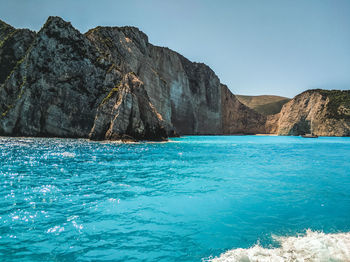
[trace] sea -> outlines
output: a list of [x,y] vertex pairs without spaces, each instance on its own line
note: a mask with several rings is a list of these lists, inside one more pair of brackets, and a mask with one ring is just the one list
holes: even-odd
[[0,261],[215,261],[350,261],[350,138],[329,137],[309,138],[281,136],[184,136],[161,143],[143,142],[136,143],[100,142],[78,139],[0,137]]

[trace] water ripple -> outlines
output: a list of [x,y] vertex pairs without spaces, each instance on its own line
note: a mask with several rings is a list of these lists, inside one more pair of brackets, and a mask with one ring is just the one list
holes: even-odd
[[141,143],[129,144],[87,141],[82,139],[0,138],[0,260],[7,261],[73,261],[199,261],[203,258],[217,257],[217,260],[234,257],[240,248],[244,254],[254,249],[256,242],[264,252],[280,248],[271,235],[292,236],[307,229],[336,233],[350,231],[350,138],[320,138],[312,141],[294,137],[227,137],[186,137],[175,139],[170,143]]

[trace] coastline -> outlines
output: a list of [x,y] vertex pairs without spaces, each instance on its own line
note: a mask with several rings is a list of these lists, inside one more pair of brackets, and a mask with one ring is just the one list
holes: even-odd
[[[151,143],[158,144],[178,142],[171,140],[177,138],[196,137],[211,137],[215,136],[222,137],[236,137],[243,136],[241,137],[253,136],[264,137],[262,136],[269,137],[302,137],[299,135],[289,135],[267,134],[187,134],[183,135],[174,137],[169,137],[168,139],[160,141],[146,140],[131,140],[126,139],[108,140],[93,140],[88,138],[74,137],[62,137],[40,136],[6,136],[0,135],[0,139],[12,138],[13,139],[49,139],[62,140],[83,141],[99,143],[113,143],[128,144]],[[346,138],[350,136],[318,136],[321,138]]]

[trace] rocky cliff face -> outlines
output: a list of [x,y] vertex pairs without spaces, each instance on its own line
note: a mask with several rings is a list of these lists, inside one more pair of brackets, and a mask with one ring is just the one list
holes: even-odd
[[2,112],[0,124],[0,133],[7,135],[41,136],[78,137],[87,137],[92,127],[96,109],[98,103],[108,91],[116,85],[119,79],[117,74],[106,74],[107,63],[99,62],[97,58],[99,53],[89,41],[69,24],[60,19],[50,18],[44,26],[37,34],[22,58],[8,76],[0,91],[0,108]]
[[29,30],[23,29],[16,30],[16,29],[10,26],[5,23],[0,21],[0,84],[2,84],[10,74],[13,69],[20,61],[23,57],[27,51],[34,39],[35,33]]
[[[240,102],[238,100],[230,91],[225,85],[221,85],[221,91],[222,99],[221,97],[222,105],[222,125],[224,134],[229,134],[238,133],[245,134],[249,133],[253,134],[260,133],[266,133],[265,128],[266,117],[251,109]],[[235,112],[241,112],[238,114]]]
[[191,62],[179,54],[166,48],[157,47],[150,44],[146,35],[134,27],[98,27],[82,34],[60,18],[51,16],[38,33],[23,29],[16,29],[4,23],[0,23],[0,135],[29,136],[86,137],[96,139],[118,139],[128,137],[139,139],[152,139],[157,140],[177,134],[210,134],[261,133],[265,131],[265,118],[240,103],[220,81],[213,71],[204,64]]
[[267,121],[266,128],[268,132],[283,135],[301,135],[311,133],[321,136],[350,136],[350,91],[330,90],[309,90],[302,93],[283,106],[282,110],[279,114],[269,117]]
[[[168,128],[175,129],[178,134],[223,134],[264,132],[264,120],[261,116],[240,103],[231,93],[228,89],[222,89],[219,79],[209,67],[201,63],[193,63],[179,54],[167,48],[158,47],[150,44],[146,35],[141,32],[136,28],[130,27],[98,27],[87,32],[87,37],[96,45],[98,50],[103,50],[111,63],[125,72],[134,72],[143,82],[152,103],[168,124]],[[227,123],[231,128],[226,128]],[[241,123],[236,121],[242,119]]]
[[130,73],[125,75],[123,79],[119,85],[111,90],[107,97],[102,101],[97,110],[94,125],[90,134],[90,138],[99,140],[107,139],[111,140],[122,139],[137,139],[162,140],[167,137],[167,133],[164,128],[164,122],[161,116],[150,102],[149,98],[145,89],[143,82],[138,79],[134,73]]

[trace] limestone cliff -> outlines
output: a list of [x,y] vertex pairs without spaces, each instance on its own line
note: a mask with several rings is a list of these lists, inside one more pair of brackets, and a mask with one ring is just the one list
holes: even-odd
[[283,135],[301,135],[311,133],[320,136],[350,136],[350,90],[345,91],[335,90],[325,90],[317,89],[303,92],[284,105],[280,113],[269,117],[267,121],[266,128],[268,132]]
[[85,34],[96,45],[97,49],[104,51],[108,60],[124,72],[134,72],[143,82],[152,103],[163,118],[169,128],[174,128],[178,134],[228,134],[265,132],[264,118],[239,102],[229,90],[221,87],[220,80],[209,67],[201,63],[193,63],[181,55],[167,48],[157,47],[149,43],[146,35],[134,27],[96,27]]
[[21,59],[16,65],[0,89],[0,108],[1,112],[0,133],[5,135],[74,137],[87,137],[92,127],[97,105],[103,98],[119,81],[118,74],[105,74],[109,64],[98,60],[99,53],[89,41],[69,24],[58,18],[49,18],[47,22],[32,41],[29,48]]
[[133,73],[126,74],[119,85],[112,89],[108,95],[99,106],[97,112],[93,128],[90,134],[90,138],[95,139],[113,139],[111,140],[130,138],[137,139],[160,140],[166,139],[167,135],[161,115],[157,113],[154,107],[150,102],[149,98],[145,90],[144,85]]
[[98,27],[82,34],[69,23],[58,17],[50,17],[40,31],[35,33],[25,29],[15,29],[5,23],[0,22],[0,135],[27,136],[90,137],[94,139],[118,139],[126,137],[157,140],[177,134],[210,134],[263,133],[265,129],[265,118],[242,104],[231,93],[227,88],[220,84],[220,80],[210,68],[204,64],[192,62],[170,49],[154,46],[149,43],[146,35],[135,27]]
[[[240,133],[245,134],[249,133],[253,134],[260,133],[265,133],[265,128],[266,116],[262,115],[239,102],[235,95],[232,94],[229,89],[225,85],[221,85],[221,91],[222,97],[221,99],[222,103],[222,107],[223,117],[222,115],[223,123],[223,133],[225,134]],[[235,112],[241,112],[238,114]]]

